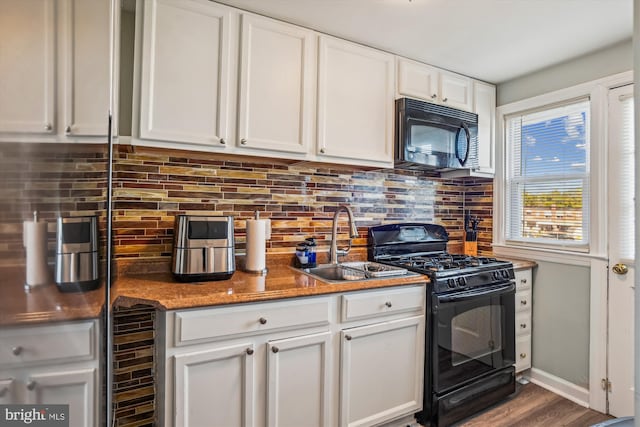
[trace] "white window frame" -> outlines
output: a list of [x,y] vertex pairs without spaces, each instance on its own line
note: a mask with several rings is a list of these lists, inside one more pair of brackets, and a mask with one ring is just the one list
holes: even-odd
[[[607,139],[607,127],[608,91],[613,88],[634,82],[631,71],[615,75],[504,105],[497,108],[496,121],[496,170],[494,182],[494,209],[493,248],[496,255],[555,261],[562,259],[574,263],[582,264],[586,258],[606,259],[607,253],[606,213],[606,169],[608,148]],[[506,132],[506,117],[519,113],[547,108],[566,103],[581,98],[589,98],[591,103],[590,112],[590,175],[589,179],[590,195],[590,221],[588,225],[589,245],[585,247],[557,244],[538,244],[506,240],[506,226],[508,219],[506,209],[507,204],[506,181],[507,161]]]

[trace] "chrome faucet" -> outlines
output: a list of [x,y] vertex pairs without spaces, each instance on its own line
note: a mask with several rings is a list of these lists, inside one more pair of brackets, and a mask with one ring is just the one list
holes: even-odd
[[[330,264],[338,264],[338,256],[343,256],[347,254],[351,248],[351,238],[355,238],[358,237],[358,232],[353,218],[353,214],[350,208],[345,205],[339,205],[337,210],[336,210],[333,218],[332,235],[330,248],[329,261]],[[345,249],[338,249],[337,244],[337,238],[338,218],[341,211],[345,211],[348,217],[350,230],[349,241],[349,246]]]

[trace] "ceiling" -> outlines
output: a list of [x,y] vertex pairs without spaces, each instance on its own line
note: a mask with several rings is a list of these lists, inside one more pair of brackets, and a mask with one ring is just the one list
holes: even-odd
[[215,0],[237,7],[283,20],[401,55],[492,83],[500,83],[529,73],[606,47],[631,38],[633,29],[633,0]]

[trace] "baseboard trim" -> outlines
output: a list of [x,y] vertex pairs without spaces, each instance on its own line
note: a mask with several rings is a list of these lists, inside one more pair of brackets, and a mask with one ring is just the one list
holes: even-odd
[[530,381],[535,384],[563,397],[574,402],[575,403],[584,407],[589,408],[589,390],[585,388],[580,387],[561,378],[536,368],[532,368],[530,371]]

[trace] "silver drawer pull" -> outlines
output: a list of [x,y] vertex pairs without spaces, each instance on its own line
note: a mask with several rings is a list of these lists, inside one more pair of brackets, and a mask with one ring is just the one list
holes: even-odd
[[246,350],[246,354],[249,355],[253,355],[254,353],[254,352],[253,348],[247,348]]
[[36,381],[32,380],[31,380],[26,384],[27,389],[31,391],[35,389],[37,384]]
[[275,347],[272,347],[272,351],[273,353],[277,353],[279,352],[279,348],[277,346],[273,346]]
[[224,138],[220,138],[219,143],[223,145],[227,144],[226,143],[226,142]]
[[527,305],[527,301],[526,300],[522,300],[520,301],[521,305],[525,306]]
[[263,325],[267,323],[267,319],[263,317],[262,317],[260,318],[259,319],[259,323]]
[[528,326],[524,323],[520,324],[520,326],[522,329],[526,329],[527,327]]
[[447,102],[448,100],[448,98],[446,97],[442,99],[443,102]]
[[392,303],[390,301],[386,301],[388,302],[385,302],[385,306],[389,308],[393,307],[392,306]]
[[23,347],[21,346],[15,346],[17,347],[13,347],[12,350],[13,355],[18,356],[23,352]]
[[348,341],[352,340],[352,336],[350,335],[345,335],[345,339]]
[[527,279],[521,279],[520,281],[521,283],[526,284],[527,283]]

